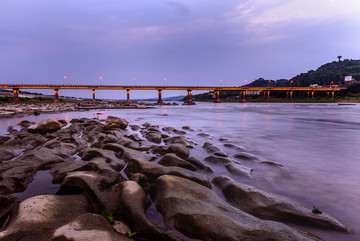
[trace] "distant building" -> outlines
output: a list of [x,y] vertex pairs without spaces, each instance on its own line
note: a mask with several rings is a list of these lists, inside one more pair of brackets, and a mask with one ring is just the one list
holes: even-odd
[[348,85],[358,82],[351,76],[346,76],[344,80],[344,84],[347,85]]
[[260,95],[261,91],[257,90],[246,90],[246,95]]

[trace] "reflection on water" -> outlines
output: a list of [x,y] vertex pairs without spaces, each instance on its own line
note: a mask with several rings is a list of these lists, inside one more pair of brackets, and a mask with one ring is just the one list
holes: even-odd
[[[234,145],[243,146],[248,152],[266,159],[283,164],[284,168],[264,167],[254,166],[254,179],[251,184],[272,192],[280,193],[325,211],[336,217],[352,229],[356,233],[350,237],[346,236],[346,240],[360,240],[360,220],[357,216],[360,212],[360,147],[360,105],[342,106],[333,103],[327,104],[292,104],[281,103],[277,104],[243,103],[199,103],[194,106],[165,106],[153,109],[92,110],[84,112],[76,112],[45,114],[21,118],[5,119],[0,120],[0,133],[5,135],[8,125],[15,125],[24,119],[37,122],[45,118],[70,120],[83,117],[103,119],[110,115],[126,118],[132,124],[140,125],[146,122],[157,125],[170,126],[181,129],[182,126],[190,126],[195,132],[188,131],[190,137],[201,146],[208,139],[197,135],[200,129],[205,133],[209,133],[215,137],[212,142],[227,151],[230,155],[234,155],[236,151],[223,147],[223,143],[217,141],[221,137],[227,137]],[[345,239],[341,234],[331,234],[327,232],[315,231],[327,240]],[[222,169],[218,168],[220,172],[227,172]]]

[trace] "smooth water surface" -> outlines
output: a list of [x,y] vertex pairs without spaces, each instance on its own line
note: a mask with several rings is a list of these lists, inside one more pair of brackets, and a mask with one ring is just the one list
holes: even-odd
[[[156,125],[165,126],[170,126],[181,129],[182,126],[189,126],[196,131],[190,132],[188,136],[201,146],[206,141],[210,141],[232,155],[236,153],[232,150],[225,148],[218,138],[223,137],[230,139],[232,143],[245,148],[246,152],[259,156],[264,159],[282,164],[283,167],[263,167],[249,165],[253,168],[253,180],[246,182],[265,190],[285,195],[296,200],[317,208],[334,216],[346,225],[352,233],[346,234],[324,230],[316,230],[300,227],[328,240],[360,240],[360,109],[360,105],[317,104],[265,103],[198,103],[194,106],[164,106],[152,109],[93,110],[84,112],[74,112],[45,114],[0,120],[0,134],[5,135],[8,126],[14,126],[24,119],[37,122],[45,118],[70,120],[83,117],[105,119],[109,114],[127,119],[132,124],[140,125],[146,122]],[[207,133],[211,135],[210,139],[196,135],[200,133]],[[214,176],[219,175],[218,171]]]

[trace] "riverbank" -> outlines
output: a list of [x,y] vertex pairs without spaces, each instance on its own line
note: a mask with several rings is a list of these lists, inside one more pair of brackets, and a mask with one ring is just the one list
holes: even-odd
[[[243,147],[226,138],[221,138],[215,141],[211,134],[186,126],[178,128],[148,124],[145,119],[141,125],[129,124],[126,120],[107,116],[106,122],[87,118],[40,122],[38,126],[31,127],[32,123],[25,121],[18,123],[21,129],[11,128],[9,134],[0,138],[3,156],[0,162],[1,178],[0,185],[2,220],[5,224],[4,231],[0,233],[0,238],[16,239],[29,238],[30,231],[33,239],[73,238],[108,237],[120,240],[127,240],[130,235],[136,240],[186,240],[197,239],[230,240],[253,239],[294,240],[319,240],[312,235],[299,231],[287,225],[293,223],[307,223],[311,228],[322,227],[321,229],[345,231],[345,227],[340,222],[326,214],[324,209],[305,205],[280,195],[267,192],[248,184],[258,177],[257,169],[269,167],[273,173],[266,172],[270,177],[275,172],[283,171],[284,164],[273,162],[247,152]],[[16,198],[11,194],[25,190],[35,176],[43,170],[48,170],[53,183],[58,184],[57,195],[47,195],[32,197],[23,201]],[[201,142],[193,140],[192,135],[204,138]],[[266,222],[268,218],[283,222]],[[9,211],[12,217],[6,222]],[[219,147],[216,143],[222,143],[223,147]],[[238,200],[239,195],[246,197]],[[13,207],[18,205],[19,212]]]

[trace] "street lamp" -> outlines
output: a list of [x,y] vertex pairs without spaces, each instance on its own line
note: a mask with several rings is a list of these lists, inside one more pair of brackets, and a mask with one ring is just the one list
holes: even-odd
[[136,87],[136,77],[133,77],[134,83]]
[[271,82],[271,80],[268,80],[268,88]]
[[293,80],[291,80],[290,83],[290,88],[293,82]]

